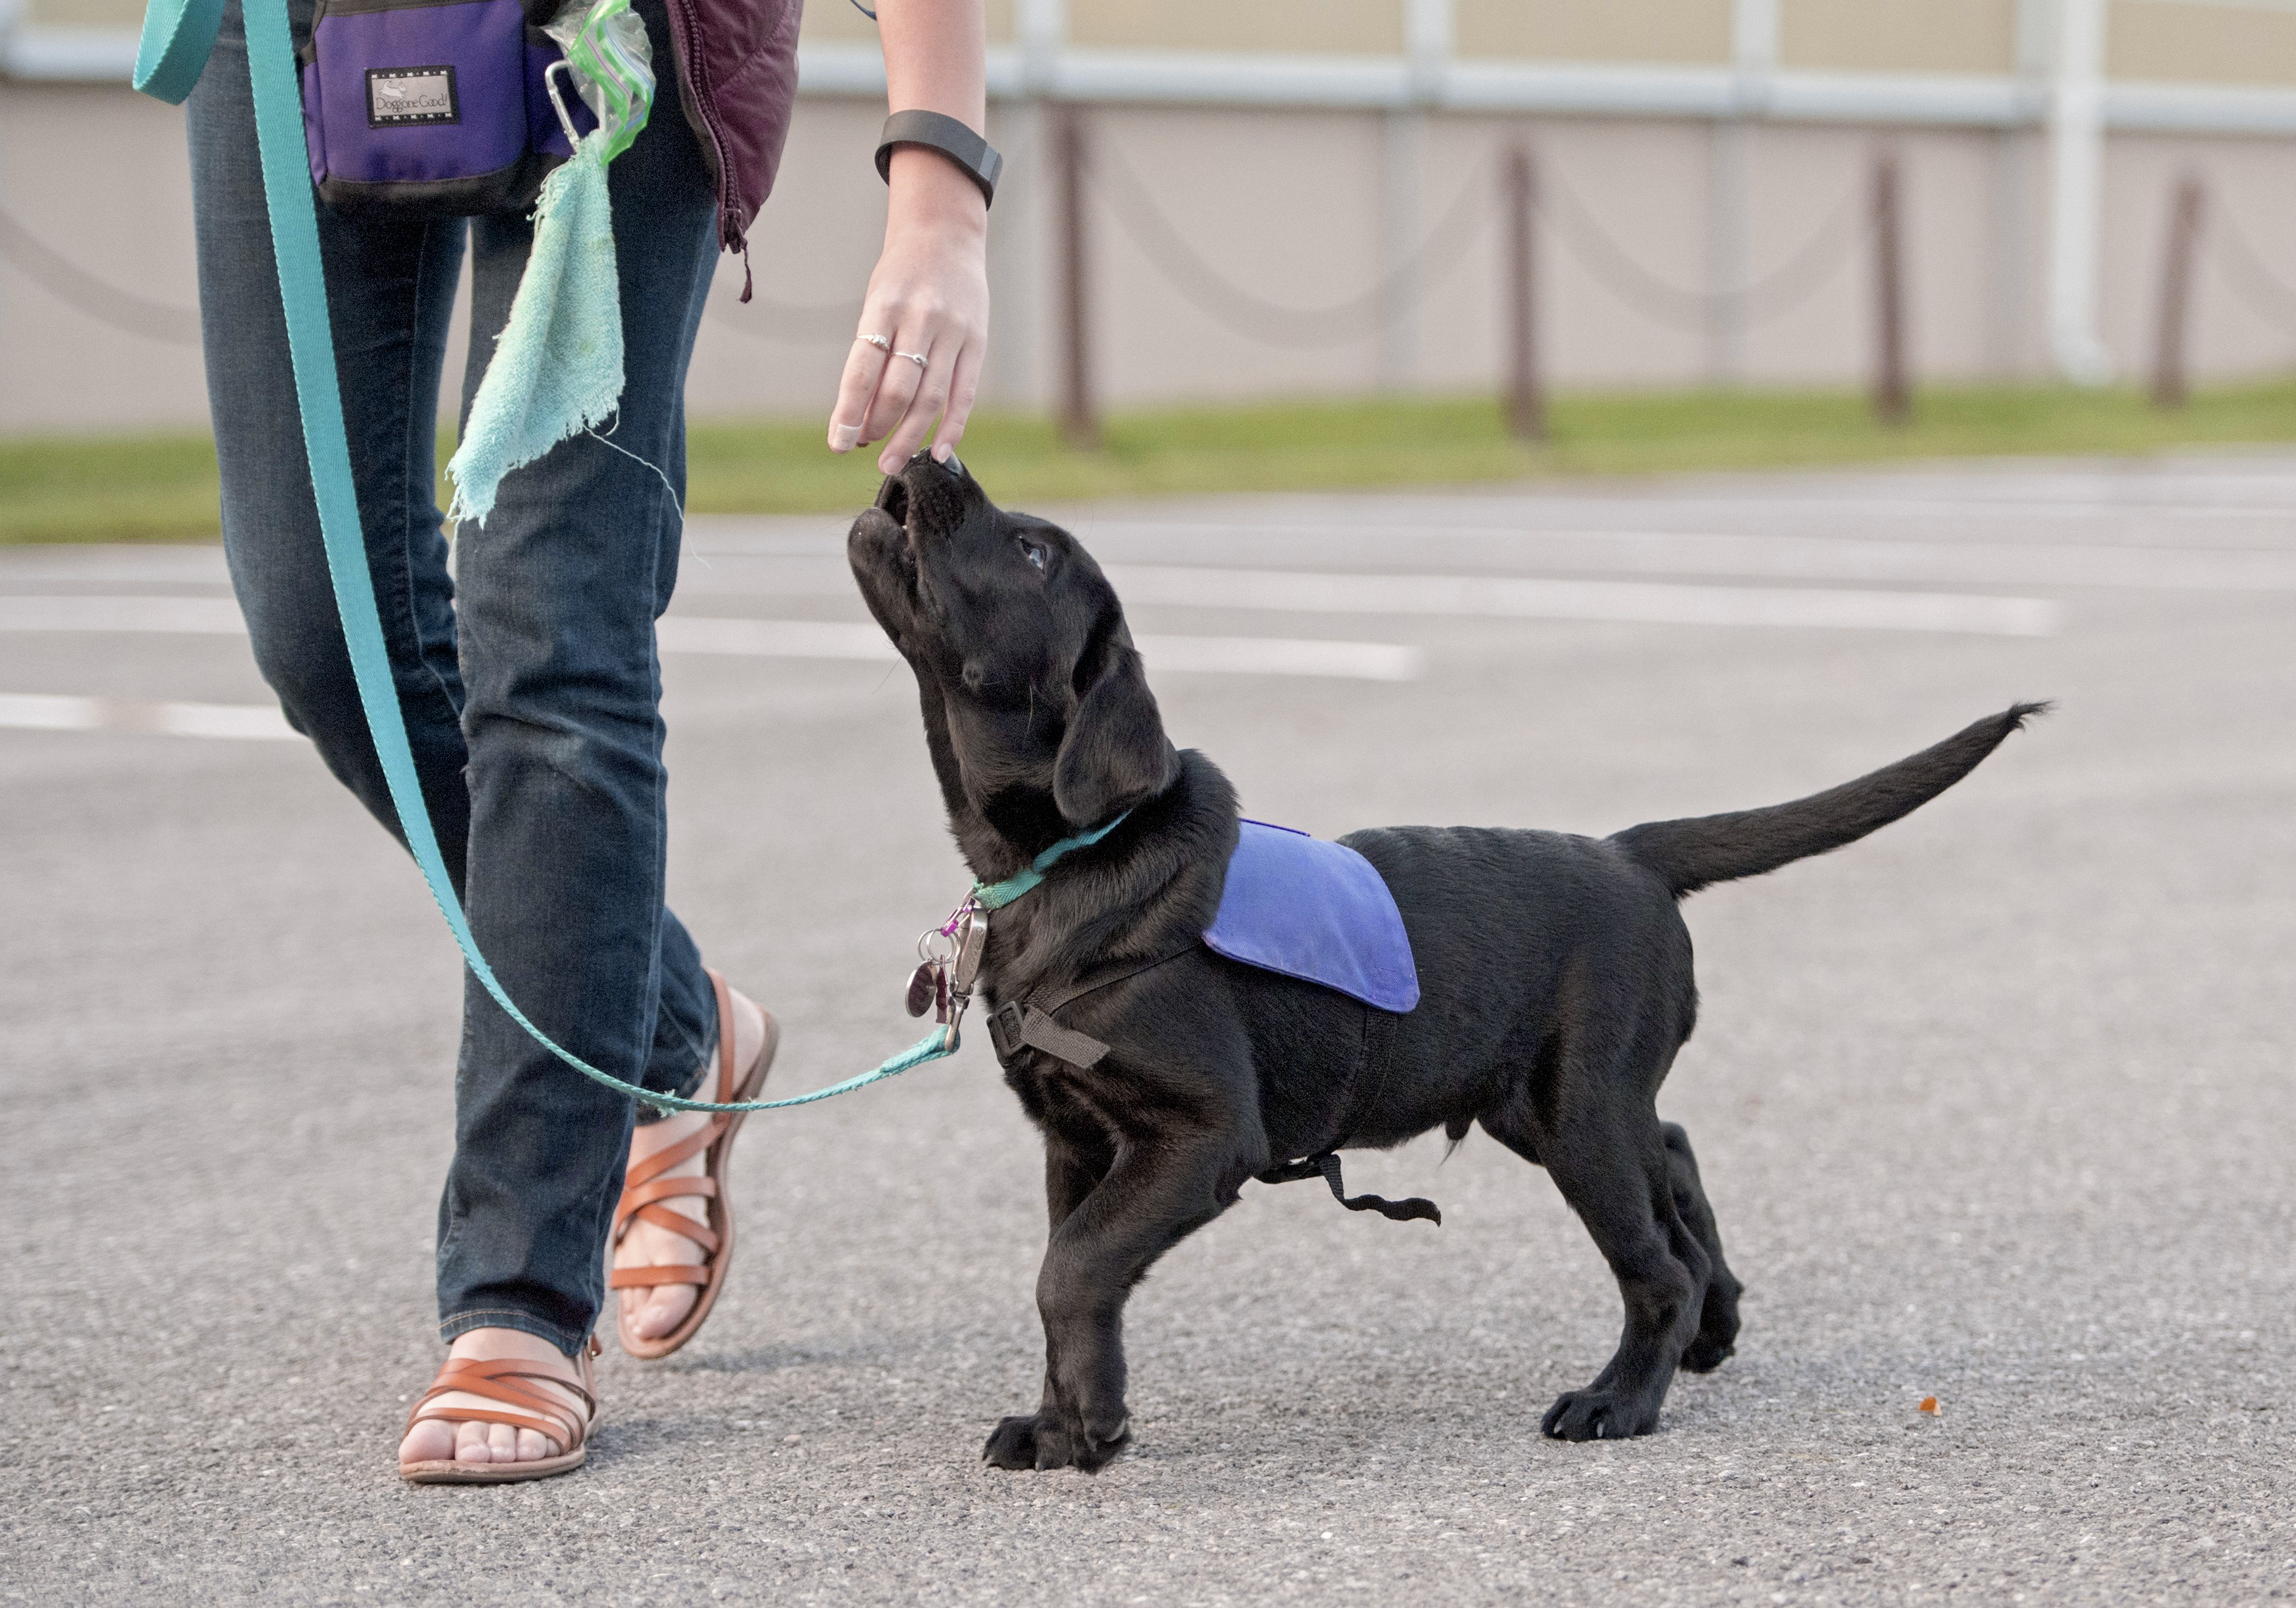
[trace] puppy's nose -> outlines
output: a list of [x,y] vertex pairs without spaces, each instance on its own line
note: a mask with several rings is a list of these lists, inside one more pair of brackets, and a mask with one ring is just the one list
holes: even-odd
[[952,479],[961,481],[966,477],[966,469],[953,450],[945,461],[933,459],[930,447],[919,450],[909,461],[909,469],[926,467],[944,472]]

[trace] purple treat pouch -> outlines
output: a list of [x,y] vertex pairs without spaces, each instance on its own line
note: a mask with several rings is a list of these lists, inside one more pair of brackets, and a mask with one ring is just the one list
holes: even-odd
[[[523,209],[533,205],[545,174],[570,153],[544,78],[562,53],[517,0],[319,0],[310,42],[301,55],[302,97],[310,166],[321,201],[338,207],[380,208],[407,217],[444,217]],[[596,126],[579,97],[562,85],[560,96],[579,133]],[[554,0],[537,0],[554,13]]]

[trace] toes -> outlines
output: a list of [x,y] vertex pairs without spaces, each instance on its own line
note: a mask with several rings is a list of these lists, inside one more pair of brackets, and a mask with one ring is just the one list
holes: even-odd
[[1566,1391],[1548,1410],[1542,1421],[1542,1432],[1550,1438],[1577,1442],[1596,1440],[1625,1439],[1647,1433],[1656,1427],[1657,1412],[1609,1391]]
[[1092,1430],[1080,1428],[1070,1434],[1072,1465],[1087,1473],[1096,1473],[1131,1443],[1129,1423],[1127,1418],[1119,1422],[1112,1432],[1103,1437]]
[[515,1456],[518,1461],[525,1462],[537,1461],[557,1455],[557,1448],[553,1440],[536,1431],[521,1429],[516,1432]]
[[517,1459],[518,1431],[514,1425],[494,1423],[488,1426],[488,1441],[491,1460],[496,1462],[512,1462]]
[[687,1285],[658,1286],[632,1324],[632,1330],[639,1338],[648,1340],[658,1339],[673,1332],[693,1309],[696,1294],[694,1287]]
[[452,1423],[436,1419],[426,1419],[418,1422],[410,1428],[403,1440],[398,1454],[399,1462],[405,1464],[449,1460],[455,1456],[455,1428]]
[[456,1425],[455,1459],[459,1462],[472,1463],[486,1463],[492,1460],[487,1432],[489,1425],[480,1421],[463,1421]]
[[1036,1468],[1041,1472],[1068,1467],[1076,1464],[1075,1440],[1065,1423],[1048,1415],[1038,1418],[1035,1431]]
[[983,1460],[991,1466],[1010,1470],[1034,1470],[1038,1464],[1035,1433],[1037,1422],[1034,1415],[1010,1416],[1001,1420],[986,1442],[982,1452]]

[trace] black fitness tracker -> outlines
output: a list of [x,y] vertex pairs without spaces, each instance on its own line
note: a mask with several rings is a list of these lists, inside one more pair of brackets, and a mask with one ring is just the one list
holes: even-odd
[[931,149],[953,162],[980,188],[986,203],[991,204],[1003,164],[1001,153],[959,119],[938,112],[914,110],[893,113],[885,122],[874,160],[882,178],[890,181],[891,154],[897,146],[912,145]]

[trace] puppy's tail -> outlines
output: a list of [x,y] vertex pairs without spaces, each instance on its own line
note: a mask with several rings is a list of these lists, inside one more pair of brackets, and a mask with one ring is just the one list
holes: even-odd
[[1608,840],[1660,876],[1677,898],[1713,883],[1763,874],[1795,861],[1843,847],[1908,814],[1964,777],[2028,718],[2047,712],[2047,703],[2019,703],[1999,715],[1983,718],[1933,747],[1856,780],[1797,801],[1759,809],[1638,825]]

